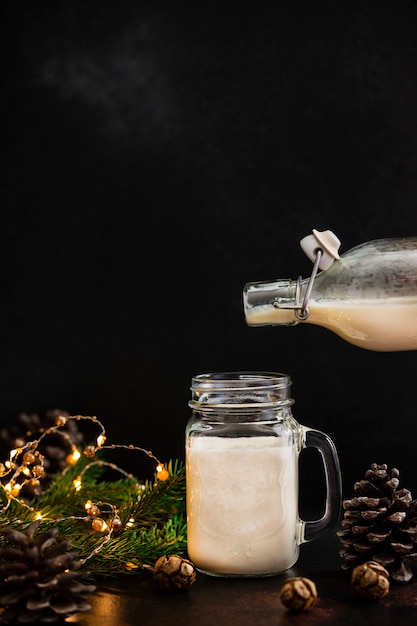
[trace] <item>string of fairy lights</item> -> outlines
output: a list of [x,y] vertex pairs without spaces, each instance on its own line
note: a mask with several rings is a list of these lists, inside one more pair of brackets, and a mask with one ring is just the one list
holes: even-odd
[[[29,484],[32,489],[39,488],[41,479],[45,474],[45,456],[38,450],[43,439],[55,432],[66,441],[69,447],[70,451],[65,460],[66,464],[63,474],[77,464],[83,453],[90,460],[74,479],[72,485],[75,492],[81,492],[84,475],[95,466],[107,467],[134,481],[139,498],[144,488],[143,484],[138,483],[133,475],[114,463],[95,459],[97,451],[121,449],[132,451],[138,451],[145,454],[156,463],[155,471],[157,480],[166,481],[170,476],[169,471],[150,450],[134,445],[114,444],[106,445],[106,435],[104,426],[96,416],[88,416],[78,415],[68,416],[58,415],[53,426],[46,428],[38,438],[27,442],[23,446],[12,449],[9,453],[9,457],[4,463],[0,463],[0,489],[4,491],[6,501],[0,510],[5,515],[13,500],[33,513],[33,518],[40,521],[44,518],[44,514],[34,508],[32,504],[28,504],[20,495],[24,486]],[[100,544],[87,556],[81,561],[85,562],[96,555],[110,540],[113,534],[121,529],[122,523],[117,506],[109,502],[99,501],[93,502],[89,499],[84,503],[85,515],[79,516],[72,515],[66,518],[60,517],[56,521],[67,521],[74,522],[78,520],[91,524],[91,528],[98,533],[105,533]],[[95,445],[89,444],[81,452],[72,441],[68,433],[62,430],[69,420],[81,421],[85,420],[93,423],[99,427],[100,431],[96,438]],[[126,527],[132,526],[135,520],[131,518],[125,522]]]

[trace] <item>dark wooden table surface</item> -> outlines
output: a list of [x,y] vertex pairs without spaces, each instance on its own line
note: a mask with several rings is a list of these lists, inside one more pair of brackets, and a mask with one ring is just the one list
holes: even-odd
[[[221,626],[228,624],[239,626],[311,626],[340,623],[346,626],[417,626],[417,573],[414,580],[406,585],[392,585],[388,596],[376,602],[360,600],[350,589],[348,575],[340,569],[341,560],[338,554],[339,544],[335,533],[330,533],[327,537],[302,546],[299,560],[295,567],[283,574],[273,577],[253,579],[221,579],[198,574],[196,581],[186,592],[172,593],[162,591],[155,587],[150,576],[145,573],[99,584],[95,593],[88,597],[92,606],[91,611],[70,617],[70,621],[85,626]],[[291,613],[280,603],[279,592],[284,580],[290,576],[307,576],[316,583],[319,599],[315,607],[304,613]]]

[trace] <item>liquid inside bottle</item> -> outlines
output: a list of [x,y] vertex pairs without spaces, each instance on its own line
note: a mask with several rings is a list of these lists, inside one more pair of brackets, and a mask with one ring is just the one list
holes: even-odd
[[377,351],[400,351],[417,349],[417,238],[404,238],[380,239],[359,245],[344,254],[333,263],[330,268],[317,274],[309,297],[305,320],[300,318],[297,302],[302,302],[308,287],[309,279],[297,281],[284,279],[274,281],[249,283],[245,285],[243,295],[245,317],[249,326],[311,324],[321,326],[335,333],[345,340],[361,348]]

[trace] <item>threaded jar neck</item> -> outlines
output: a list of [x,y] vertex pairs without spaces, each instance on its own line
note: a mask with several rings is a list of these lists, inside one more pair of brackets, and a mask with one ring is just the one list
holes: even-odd
[[239,372],[229,372],[202,374],[192,378],[190,408],[207,411],[253,409],[265,410],[279,407],[280,408],[291,406],[294,402],[290,394],[292,382],[290,377],[284,373],[266,372],[256,372],[243,371]]

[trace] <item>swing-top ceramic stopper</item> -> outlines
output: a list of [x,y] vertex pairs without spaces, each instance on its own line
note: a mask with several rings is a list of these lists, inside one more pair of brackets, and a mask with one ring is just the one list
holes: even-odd
[[313,228],[312,234],[305,237],[300,241],[300,246],[309,259],[314,263],[316,259],[317,248],[322,250],[322,255],[318,267],[322,270],[326,270],[333,264],[334,260],[340,258],[338,252],[341,242],[335,234],[331,230],[322,231],[320,232]]

